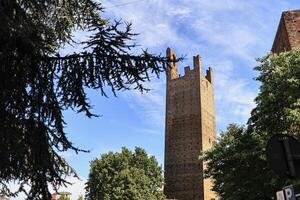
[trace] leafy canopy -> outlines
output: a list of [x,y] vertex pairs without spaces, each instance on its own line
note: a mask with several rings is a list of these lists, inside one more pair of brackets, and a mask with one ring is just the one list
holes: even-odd
[[[138,55],[132,55],[132,49],[136,45],[131,41],[135,35],[131,29],[131,24],[118,22],[111,23],[101,17],[103,9],[100,4],[93,0],[0,0],[0,7],[0,103],[0,136],[0,195],[14,196],[21,192],[25,192],[29,199],[50,199],[48,188],[49,184],[56,188],[69,183],[63,178],[68,175],[77,176],[75,172],[57,152],[70,150],[81,151],[69,141],[64,130],[66,124],[63,117],[62,112],[68,109],[83,113],[88,117],[96,116],[91,112],[91,106],[86,93],[87,89],[94,89],[100,91],[100,94],[106,96],[105,88],[110,88],[114,94],[119,90],[137,89],[141,91],[147,90],[142,84],[149,79],[149,72],[158,75],[165,70],[167,59],[163,57],[152,55],[145,51]],[[80,43],[85,47],[81,52],[67,55],[59,55],[59,50],[66,45],[76,44],[71,33],[78,30],[90,33],[89,39]],[[16,192],[12,192],[6,185],[13,180],[20,186]],[[31,188],[28,192],[23,188],[27,185]]]
[[218,194],[221,200],[230,200],[245,199],[250,200],[265,199],[263,200],[273,199],[275,194],[286,182],[278,177],[273,171],[271,171],[266,160],[265,153],[265,141],[260,136],[260,135],[254,132],[248,133],[244,127],[241,127],[235,124],[232,124],[227,127],[227,130],[221,133],[216,144],[201,157],[206,161],[208,161],[204,173],[207,178],[210,177],[213,179],[214,185],[212,189]]
[[270,168],[266,159],[266,147],[268,139],[275,134],[289,134],[300,138],[299,128],[300,120],[300,49],[280,54],[270,54],[258,60],[262,63],[255,69],[261,74],[255,79],[261,82],[260,91],[254,102],[258,103],[252,111],[246,128],[235,125],[230,125],[225,132],[220,135],[218,142],[212,149],[204,153],[202,157],[207,163],[206,176],[214,179],[214,185],[213,190],[217,192],[221,199],[231,200],[238,199],[274,199],[276,191],[289,184],[296,183],[297,181],[283,179],[275,174]]
[[258,131],[265,132],[268,136],[281,133],[294,135],[299,138],[300,116],[300,48],[289,52],[278,54],[271,54],[260,59],[261,65],[255,68],[261,74],[255,79],[261,82],[261,85],[259,93],[255,100],[257,104],[256,108],[252,112],[248,123],[250,128]]
[[89,176],[86,187],[88,199],[95,200],[142,200],[146,199],[157,200],[163,200],[164,196],[161,190],[163,185],[162,170],[153,155],[149,157],[144,149],[136,147],[134,152],[132,152],[126,148],[122,148],[121,153],[116,153],[110,152],[101,156],[101,158],[91,161],[90,167],[91,167]]

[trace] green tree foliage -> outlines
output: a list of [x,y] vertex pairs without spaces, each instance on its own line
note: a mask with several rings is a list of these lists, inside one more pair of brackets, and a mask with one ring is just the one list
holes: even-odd
[[88,199],[95,200],[142,200],[146,199],[157,200],[163,200],[164,196],[161,190],[163,185],[162,170],[159,166],[154,156],[148,157],[148,156],[144,149],[136,147],[135,151],[133,152],[124,147],[120,153],[116,153],[110,152],[101,156],[101,158],[93,160],[90,165],[91,167],[89,176],[86,187]]
[[[91,105],[86,93],[87,89],[94,89],[99,91],[101,95],[106,96],[106,89],[111,89],[113,93],[122,90],[135,89],[145,91],[143,83],[149,80],[149,72],[158,75],[165,70],[166,58],[152,55],[145,51],[138,55],[132,55],[132,49],[136,45],[131,41],[135,35],[131,29],[131,25],[119,21],[111,23],[101,17],[103,9],[100,4],[93,0],[0,0],[0,7],[0,103],[0,195],[6,195],[11,196],[23,191],[27,194],[29,199],[50,199],[48,188],[49,184],[55,188],[69,183],[63,178],[67,175],[77,176],[75,172],[59,154],[60,151],[73,150],[77,152],[81,151],[71,143],[66,136],[64,129],[66,125],[62,113],[65,109],[83,113],[88,117],[96,116],[91,112]],[[72,32],[77,30],[84,31],[90,34],[90,39],[81,43],[85,48],[80,52],[67,55],[60,55],[59,50],[67,44],[74,44]],[[15,181],[20,187],[16,193],[12,193],[6,185],[11,181]],[[30,186],[30,191],[23,190],[26,185]]]
[[222,133],[213,148],[202,155],[202,159],[207,162],[207,168],[205,172],[206,177],[210,177],[214,179],[215,184],[213,190],[219,194],[220,198],[225,200],[250,199],[275,199],[275,192],[284,186],[292,183],[296,183],[296,181],[284,179],[276,175],[270,168],[266,159],[266,147],[268,139],[275,134],[289,134],[299,138],[300,112],[300,49],[280,54],[271,54],[260,59],[261,64],[255,68],[260,74],[257,79],[261,84],[259,93],[255,100],[257,105],[252,111],[246,128],[230,125],[226,131]]
[[260,81],[261,85],[259,93],[255,100],[257,104],[256,108],[252,112],[248,123],[250,129],[266,133],[268,137],[274,134],[279,134],[277,133],[296,135],[299,139],[300,121],[300,49],[280,54],[272,54],[260,59],[261,65],[255,68],[260,74],[256,80]]
[[265,142],[261,139],[260,135],[254,132],[250,133],[247,132],[244,127],[240,127],[234,124],[228,126],[226,131],[221,133],[217,143],[215,144],[213,148],[205,152],[202,158],[207,161],[207,167],[205,171],[205,176],[213,178],[214,183],[213,190],[219,195],[221,200],[236,200],[243,199],[252,200],[263,199],[265,200],[272,199],[277,191],[285,184],[285,181],[280,179],[273,171],[271,171],[266,160],[265,153]]
[[57,199],[60,200],[71,200],[71,199],[68,195],[62,194],[64,195],[59,195],[61,196]]
[[84,200],[84,199],[83,195],[80,195],[77,200]]

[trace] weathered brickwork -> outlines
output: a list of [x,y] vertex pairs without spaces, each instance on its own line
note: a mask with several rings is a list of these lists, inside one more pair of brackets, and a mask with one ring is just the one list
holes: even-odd
[[[209,67],[205,77],[201,72],[201,62],[199,56],[194,56],[194,68],[184,67],[185,75],[180,77],[178,73],[178,68],[176,63],[170,63],[167,73],[166,121],[165,140],[165,186],[164,191],[168,199],[191,200],[210,200],[217,199],[215,195],[211,190],[211,180],[203,178],[203,170],[205,166],[203,162],[198,159],[200,151],[209,149],[216,139],[214,105],[213,82],[212,71]],[[170,58],[176,58],[175,53],[169,48],[166,55]]]
[[290,10],[292,11],[287,11],[283,12],[280,21],[278,28],[272,48],[272,52],[274,53],[278,53],[291,50],[300,47],[300,10]]

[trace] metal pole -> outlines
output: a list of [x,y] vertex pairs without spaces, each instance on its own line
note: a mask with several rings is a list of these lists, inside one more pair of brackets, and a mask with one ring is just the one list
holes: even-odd
[[293,155],[292,155],[290,147],[288,138],[287,138],[283,140],[283,143],[286,157],[289,171],[290,174],[288,174],[292,177],[295,177],[296,175],[295,169],[293,161]]

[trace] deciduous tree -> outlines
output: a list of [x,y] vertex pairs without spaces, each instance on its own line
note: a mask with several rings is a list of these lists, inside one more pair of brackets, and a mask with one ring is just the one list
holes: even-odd
[[300,49],[278,54],[271,54],[260,59],[261,65],[255,68],[260,74],[256,79],[261,82],[259,93],[255,100],[257,104],[256,108],[252,112],[248,123],[250,129],[264,133],[265,133],[267,138],[274,134],[290,134],[300,138],[299,129],[300,131],[300,56]]
[[137,147],[134,152],[132,152],[126,148],[122,148],[121,153],[116,153],[110,152],[101,156],[101,158],[93,160],[90,165],[91,167],[89,176],[86,187],[88,199],[95,200],[115,200],[119,199],[130,200],[142,200],[146,199],[157,200],[163,200],[164,196],[161,189],[163,185],[162,170],[153,156],[148,156],[145,150]]
[[234,124],[228,126],[227,130],[221,133],[216,144],[210,150],[206,151],[202,159],[208,162],[205,172],[205,176],[213,179],[214,183],[213,189],[219,196],[221,200],[235,200],[240,199],[255,200],[260,199],[269,200],[274,199],[275,193],[286,183],[285,180],[281,179],[270,169],[265,157],[265,142],[260,135],[254,132],[248,133],[245,128]]
[[300,49],[280,54],[271,54],[258,60],[262,63],[255,69],[259,72],[259,76],[255,79],[261,82],[259,93],[255,100],[257,104],[255,108],[251,111],[251,116],[246,127],[240,127],[236,125],[230,125],[226,131],[221,134],[217,142],[212,149],[204,153],[202,157],[207,163],[207,167],[205,173],[206,177],[210,177],[214,179],[214,185],[213,190],[217,192],[221,199],[231,200],[242,199],[274,199],[276,191],[280,190],[285,185],[298,182],[277,176],[270,168],[266,159],[266,148],[268,139],[275,134],[289,134],[294,136],[300,138],[300,116]]

